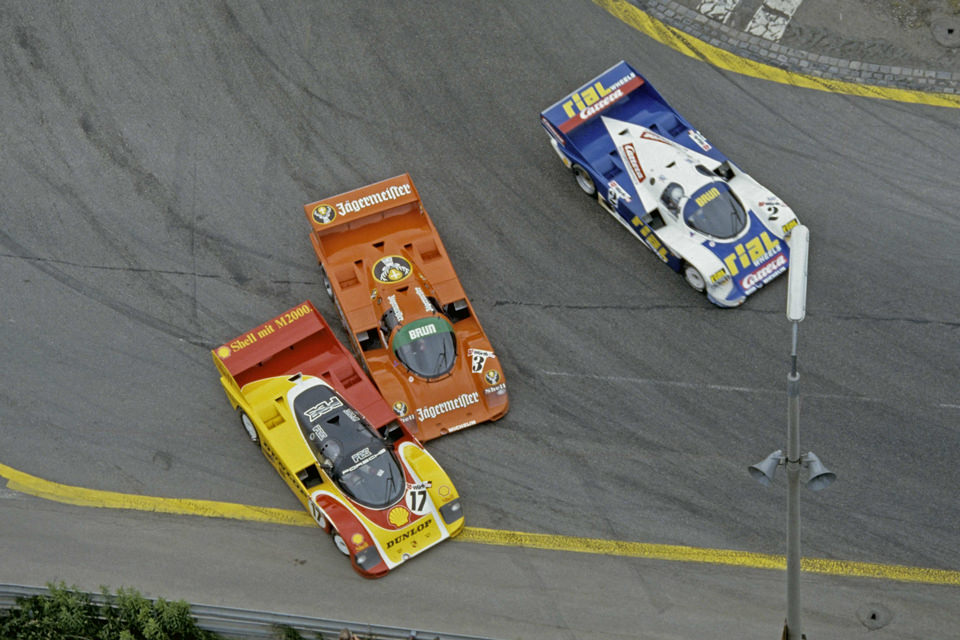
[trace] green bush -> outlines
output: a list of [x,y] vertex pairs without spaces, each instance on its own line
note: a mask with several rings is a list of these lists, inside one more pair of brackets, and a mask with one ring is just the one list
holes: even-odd
[[120,588],[114,597],[105,587],[101,589],[105,600],[102,604],[92,602],[89,596],[75,588],[70,589],[62,582],[56,585],[48,584],[49,594],[18,598],[15,608],[0,612],[0,638],[15,640],[218,640],[220,636],[199,628],[190,613],[189,605],[183,601],[170,602],[163,599],[151,601],[135,590]]

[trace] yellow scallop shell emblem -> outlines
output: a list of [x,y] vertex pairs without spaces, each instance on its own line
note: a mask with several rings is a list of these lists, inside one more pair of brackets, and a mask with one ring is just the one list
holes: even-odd
[[389,514],[389,522],[395,526],[398,527],[402,526],[408,523],[409,519],[409,513],[406,508],[399,506],[391,510]]

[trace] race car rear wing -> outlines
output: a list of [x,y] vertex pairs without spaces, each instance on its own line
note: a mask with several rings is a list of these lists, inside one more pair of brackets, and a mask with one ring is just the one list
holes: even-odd
[[644,78],[626,62],[621,61],[588,82],[541,113],[541,119],[544,125],[556,137],[563,139],[556,131],[568,134],[581,125],[606,112],[624,98],[642,88],[652,101],[666,104],[653,87],[647,84]]
[[[330,257],[372,237],[404,237],[403,253],[407,259],[412,259],[428,279],[442,303],[455,303],[466,298],[434,225],[422,206],[419,195],[408,173],[303,206],[311,228],[311,241],[317,255],[338,292],[339,302],[345,312],[353,317],[353,322],[368,327],[375,326],[378,319],[371,315],[361,320],[355,315],[368,308],[369,290],[358,286],[364,279],[356,273],[357,263],[342,260],[336,265],[329,264]],[[361,228],[377,225],[375,234],[368,234]]]
[[377,429],[396,417],[352,355],[337,338],[329,326],[311,302],[306,301],[211,351],[213,359],[225,382],[232,379],[237,390],[252,382],[270,377],[291,376],[301,373],[322,378],[334,388]]
[[320,236],[340,227],[346,226],[351,228],[381,219],[386,212],[399,213],[419,209],[419,195],[408,174],[398,176],[305,205],[304,211],[315,235]]

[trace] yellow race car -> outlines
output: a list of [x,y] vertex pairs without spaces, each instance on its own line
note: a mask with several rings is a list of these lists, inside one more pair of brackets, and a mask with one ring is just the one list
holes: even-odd
[[338,550],[349,557],[356,572],[368,578],[381,577],[398,565],[463,530],[464,522],[458,492],[443,469],[393,412],[346,348],[342,345],[309,300],[212,351],[229,403],[235,408],[248,438],[258,446],[321,528],[330,533]]

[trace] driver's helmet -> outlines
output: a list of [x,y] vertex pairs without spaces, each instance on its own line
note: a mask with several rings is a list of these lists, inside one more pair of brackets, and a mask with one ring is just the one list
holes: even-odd
[[332,439],[328,439],[320,448],[321,455],[332,464],[336,462],[340,455],[341,451],[340,445]]

